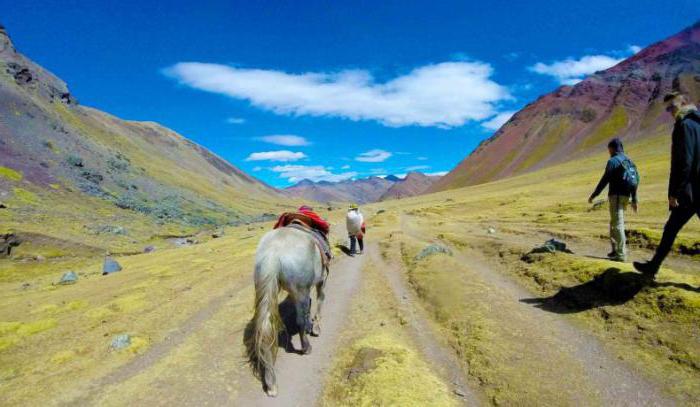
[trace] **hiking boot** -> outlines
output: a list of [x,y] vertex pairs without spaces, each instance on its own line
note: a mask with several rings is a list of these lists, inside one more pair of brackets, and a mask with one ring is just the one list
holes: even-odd
[[614,251],[609,252],[606,256],[606,257],[610,259],[611,259],[615,257],[617,257],[616,252]]
[[658,272],[659,266],[654,263],[649,261],[650,262],[632,262],[635,269],[643,274],[648,277],[653,279]]
[[626,262],[626,258],[624,256],[612,255],[614,256],[609,256],[610,261],[625,263]]

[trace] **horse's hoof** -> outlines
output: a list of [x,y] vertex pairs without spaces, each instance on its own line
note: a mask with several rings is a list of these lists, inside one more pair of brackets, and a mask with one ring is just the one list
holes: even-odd
[[306,355],[311,354],[312,348],[310,344],[301,351]]
[[318,324],[314,324],[314,325],[312,328],[311,335],[315,337],[318,337],[320,334],[320,327]]
[[269,397],[276,397],[278,393],[276,384],[275,386],[271,386],[266,389],[265,392]]

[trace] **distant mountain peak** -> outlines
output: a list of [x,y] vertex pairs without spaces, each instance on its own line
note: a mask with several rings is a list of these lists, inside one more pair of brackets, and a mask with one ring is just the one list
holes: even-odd
[[395,175],[391,174],[383,178],[388,181],[397,182],[401,180],[402,179],[398,177]]

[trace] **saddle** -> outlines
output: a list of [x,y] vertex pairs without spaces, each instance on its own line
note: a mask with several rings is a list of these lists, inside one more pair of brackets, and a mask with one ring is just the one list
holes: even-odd
[[284,213],[280,218],[275,228],[282,227],[288,227],[303,231],[310,234],[314,239],[314,241],[321,255],[322,265],[325,270],[328,270],[332,256],[329,243],[326,235],[311,226],[313,223],[312,219],[305,215],[300,213],[293,213]]

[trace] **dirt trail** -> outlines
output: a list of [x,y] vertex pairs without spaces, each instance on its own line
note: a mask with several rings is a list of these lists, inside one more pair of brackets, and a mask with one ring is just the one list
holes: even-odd
[[[452,248],[455,257],[480,279],[494,288],[501,300],[505,300],[504,304],[512,305],[513,318],[527,321],[527,330],[520,333],[525,340],[547,341],[551,347],[547,352],[553,354],[565,354],[575,360],[584,373],[586,382],[593,386],[603,405],[673,405],[674,403],[663,395],[657,386],[649,382],[605,350],[603,346],[595,337],[580,330],[562,315],[550,313],[520,301],[533,295],[508,277],[508,276],[493,269],[477,251],[461,253],[458,249]],[[403,215],[400,222],[402,230],[410,236],[419,240],[425,240],[425,235],[419,231],[407,215]],[[566,366],[556,367],[551,369],[562,369],[562,378],[566,377]],[[474,298],[474,301],[482,301],[486,299]],[[507,319],[499,323],[508,324]]]
[[483,404],[478,396],[472,392],[458,360],[456,356],[449,347],[437,339],[438,336],[426,313],[420,306],[417,298],[401,274],[401,268],[396,265],[387,263],[382,257],[376,244],[370,244],[368,248],[368,254],[374,262],[380,266],[383,276],[388,281],[402,314],[408,317],[407,325],[410,330],[414,340],[419,349],[426,359],[436,371],[458,396],[462,397],[465,405],[476,405]]
[[[232,405],[247,406],[308,406],[315,405],[323,390],[325,379],[332,366],[334,358],[339,350],[338,346],[352,300],[360,284],[365,255],[352,258],[344,257],[332,266],[326,289],[326,299],[322,313],[321,336],[311,339],[312,351],[311,355],[301,355],[280,350],[275,367],[277,375],[279,393],[276,398],[267,397],[262,390],[260,382],[256,380],[249,373],[241,383],[241,393]],[[295,348],[299,350],[298,334],[293,339]]]

